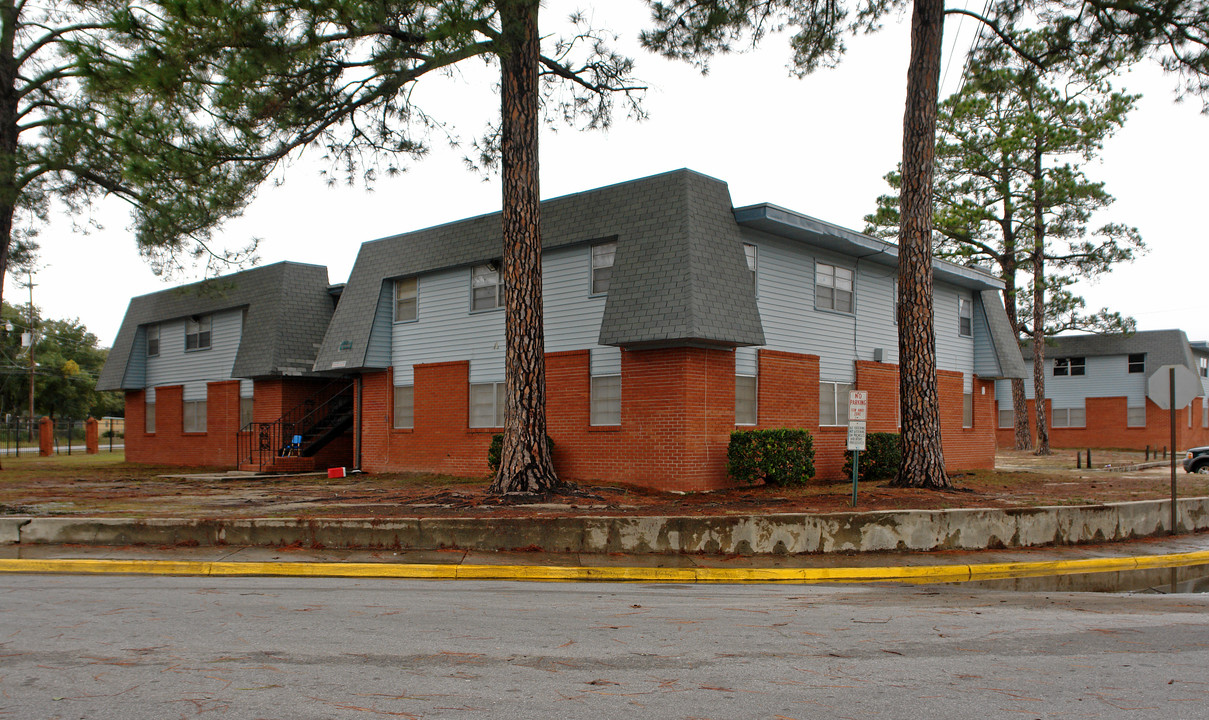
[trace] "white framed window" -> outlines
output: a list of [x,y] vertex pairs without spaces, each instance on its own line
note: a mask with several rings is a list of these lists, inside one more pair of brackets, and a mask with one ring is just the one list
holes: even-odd
[[753,375],[735,375],[735,425],[758,425],[758,377]]
[[1085,357],[1070,357],[1068,358],[1055,358],[1054,362],[1053,371],[1054,376],[1085,376]]
[[471,274],[471,311],[482,311],[503,307],[502,289],[498,264],[493,263],[474,267]]
[[1014,409],[1009,407],[1010,408],[1001,408],[998,412],[998,422],[1000,428],[1014,428],[1014,423],[1015,419],[1014,414]]
[[846,426],[849,420],[848,415],[848,393],[854,389],[854,384],[848,383],[824,381],[820,383],[820,426]]
[[152,434],[156,432],[156,400],[154,388],[148,388],[145,392],[144,425],[144,432],[148,434]]
[[853,273],[851,269],[821,263],[816,263],[816,308],[848,313],[853,313]]
[[418,317],[418,278],[412,277],[394,281],[394,322],[409,322],[416,321]]
[[1052,411],[1051,427],[1057,428],[1074,427],[1086,427],[1086,417],[1084,408],[1054,408]]
[[1141,373],[1145,373],[1146,362],[1146,353],[1135,353],[1133,354],[1129,354],[1127,360],[1127,370],[1129,374]]
[[748,271],[750,272],[753,293],[758,293],[758,248],[755,244],[744,243],[743,246]]
[[958,302],[959,335],[965,337],[972,337],[973,305],[971,299],[964,297],[959,297]]
[[186,320],[185,339],[185,347],[186,351],[207,349],[211,347],[212,325],[212,317],[208,315],[191,317]]
[[593,245],[590,252],[591,258],[591,281],[590,294],[605,294],[609,291],[612,269],[614,264],[616,248],[616,241]]
[[1203,397],[1202,400],[1202,423],[1201,421],[1202,428],[1209,428],[1209,397]]
[[183,422],[183,431],[187,433],[204,433],[207,429],[207,401],[203,400],[187,400],[183,402],[182,416]]
[[1200,374],[1203,377],[1209,377],[1209,358],[1200,357],[1198,362]]
[[620,425],[621,419],[621,375],[601,375],[591,377],[590,398],[590,424],[594,426],[609,426]]
[[1144,404],[1136,406],[1127,406],[1127,427],[1146,427],[1146,408]]
[[470,415],[469,422],[471,428],[482,428],[503,427],[506,403],[505,392],[505,385],[502,381],[491,383],[474,383],[470,385]]
[[393,427],[397,429],[409,429],[414,427],[414,386],[395,386],[393,400]]
[[157,324],[146,327],[147,349],[146,356],[151,357],[158,356],[160,349],[160,326]]
[[974,427],[974,395],[972,391],[963,393],[963,406],[962,427],[968,429]]

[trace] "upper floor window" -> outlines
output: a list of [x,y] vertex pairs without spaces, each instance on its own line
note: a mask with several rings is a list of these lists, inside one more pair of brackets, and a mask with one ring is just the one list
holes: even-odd
[[608,242],[591,246],[591,294],[604,294],[608,292],[610,286],[612,270],[614,263],[616,248],[616,242]]
[[394,322],[403,322],[416,321],[417,315],[418,279],[413,277],[398,280],[394,282],[395,288]]
[[186,320],[185,350],[199,350],[211,347],[212,316],[192,316]]
[[750,273],[753,292],[757,291],[758,263],[758,247],[752,244],[744,243],[743,247],[745,255],[747,267]]
[[148,326],[146,330],[147,344],[147,357],[156,356],[159,354],[160,338],[160,326],[158,324]]
[[825,309],[848,313],[853,312],[853,270],[817,262],[816,271],[816,308]]
[[1199,369],[1201,377],[1209,377],[1209,359],[1203,357],[1199,359]]
[[499,265],[495,263],[473,267],[471,278],[471,290],[472,294],[471,307],[472,311],[488,310],[503,307],[502,289],[500,281]]
[[1145,362],[1146,354],[1144,353],[1128,354],[1128,373],[1145,373]]
[[1085,375],[1085,357],[1071,357],[1069,358],[1055,358],[1054,363],[1053,376],[1081,376]]
[[966,337],[972,337],[972,322],[973,318],[972,301],[968,298],[960,297],[958,302],[959,328],[959,335]]

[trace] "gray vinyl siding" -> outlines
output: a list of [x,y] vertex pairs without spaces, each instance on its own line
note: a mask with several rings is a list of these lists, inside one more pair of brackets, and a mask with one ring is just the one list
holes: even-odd
[[[204,399],[206,382],[230,380],[232,369],[240,344],[244,314],[242,309],[212,313],[211,344],[209,349],[185,352],[185,318],[160,323],[160,354],[146,359],[146,385],[152,387],[170,385],[185,385],[186,399]],[[141,354],[146,357],[145,342]]]
[[[1128,373],[1128,355],[1085,357],[1085,376],[1053,376],[1053,357],[1045,357],[1045,393],[1053,408],[1074,408],[1085,407],[1084,400],[1089,397],[1126,397],[1128,407],[1144,406],[1147,392],[1147,380],[1152,371],[1148,362],[1147,373]],[[1010,380],[996,381],[996,397],[1002,410],[1012,408]],[[1025,394],[1028,399],[1034,399],[1034,382],[1030,379],[1025,381]]]
[[146,383],[147,371],[147,340],[146,327],[140,326],[136,331],[129,360],[120,387],[127,388],[143,387]]
[[973,343],[974,363],[974,372],[981,377],[997,377],[1001,375],[1001,367],[991,339],[990,331],[986,318],[986,309],[977,294],[974,294],[973,327],[974,339]]
[[[413,383],[410,367],[416,364],[461,360],[470,360],[470,382],[498,382],[504,378],[505,331],[503,309],[470,312],[470,266],[420,276],[418,280],[418,321],[393,325],[391,364],[395,367],[395,385]],[[590,250],[588,245],[546,252],[543,258],[543,292],[545,323],[546,352],[593,349],[593,370],[620,372],[620,350],[599,345],[597,341],[606,300],[604,295],[590,296]],[[389,303],[379,306],[379,316],[389,317],[392,310]]]
[[[851,383],[855,375],[855,360],[874,360],[876,350],[881,349],[883,363],[898,363],[898,338],[895,317],[895,269],[751,230],[745,228],[742,239],[759,247],[758,286],[758,304],[768,349],[820,356],[820,378]],[[958,335],[958,288],[936,283],[935,302],[938,365],[939,369],[970,373],[974,362],[974,339]],[[815,308],[815,267],[818,262],[854,270],[854,314]],[[744,354],[736,353],[736,373],[746,366]],[[972,297],[970,291],[961,291],[968,298]]]
[[[374,321],[371,328],[368,342],[366,358],[366,367],[386,367],[391,364],[393,339],[394,287],[393,279],[382,283],[376,308]],[[418,302],[417,308],[418,313],[423,311]]]

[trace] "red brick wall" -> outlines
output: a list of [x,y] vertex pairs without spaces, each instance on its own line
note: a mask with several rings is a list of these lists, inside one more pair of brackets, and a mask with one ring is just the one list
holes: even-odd
[[[1145,449],[1148,445],[1152,450],[1171,447],[1171,439],[1169,411],[1161,409],[1148,399],[1146,403],[1146,426],[1130,428],[1127,424],[1127,397],[1086,398],[1085,403],[1086,426],[1081,428],[1049,428],[1050,446],[1056,448]],[[1202,427],[1202,408],[1205,398],[1194,398],[1191,407],[1176,411],[1177,451],[1198,446],[1209,445],[1209,429]],[[1013,447],[1015,443],[1013,428],[1001,428],[996,431],[1001,447]],[[1031,434],[1035,443],[1035,400],[1029,400],[1027,407],[1030,420]],[[1189,427],[1189,411],[1192,415],[1192,428]],[[1047,409],[1052,408],[1051,400],[1046,400]],[[1047,418],[1052,419],[1052,413],[1047,413]]]
[[156,413],[155,434],[145,433],[144,393],[140,391],[126,393],[127,427],[125,442],[126,460],[133,462],[187,466],[235,466],[237,459],[236,437],[239,417],[239,380],[207,383],[207,430],[201,433],[184,433],[183,428],[183,389],[180,385],[157,387],[156,392]]

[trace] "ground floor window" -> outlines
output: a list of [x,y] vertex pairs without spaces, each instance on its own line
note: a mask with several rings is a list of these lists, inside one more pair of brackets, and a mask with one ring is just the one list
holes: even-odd
[[1131,406],[1127,407],[1127,427],[1145,427],[1146,423],[1146,408],[1143,404],[1138,406]]
[[1085,408],[1053,408],[1052,413],[1053,417],[1050,425],[1055,428],[1072,427],[1085,427],[1086,423],[1085,412]]
[[1209,397],[1202,398],[1202,428],[1209,428]]
[[493,383],[475,383],[470,385],[470,416],[469,423],[471,428],[482,428],[503,427],[506,402],[504,382]]
[[149,434],[156,432],[156,403],[153,395],[150,395],[145,403],[145,432]]
[[971,391],[963,394],[963,419],[962,424],[963,428],[972,428],[974,424],[974,395]]
[[1014,428],[1015,420],[1015,415],[1014,408],[1001,408],[999,411],[998,423],[1000,428]]
[[394,390],[393,405],[393,427],[399,429],[409,429],[414,427],[414,386],[395,386]]
[[248,426],[253,422],[254,416],[253,397],[240,397],[240,427],[244,428]]
[[758,381],[755,375],[735,375],[735,425],[758,425],[758,414],[757,399]]
[[848,422],[848,393],[855,388],[853,383],[832,382],[820,382],[820,426],[846,426]]
[[183,432],[206,432],[207,426],[207,402],[203,400],[183,401]]
[[621,407],[621,375],[602,375],[591,377],[590,424],[594,426],[601,426],[620,425]]

